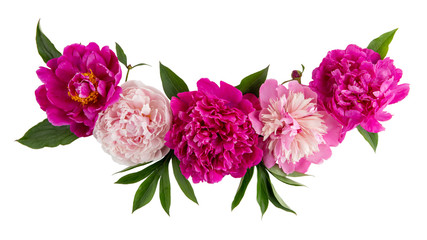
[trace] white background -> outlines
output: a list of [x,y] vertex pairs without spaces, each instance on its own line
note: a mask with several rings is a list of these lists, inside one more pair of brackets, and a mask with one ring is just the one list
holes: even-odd
[[[0,2],[1,82],[0,102],[1,106],[0,145],[2,155],[0,163],[0,239],[235,239],[427,239],[426,226],[427,207],[426,186],[426,86],[426,13],[418,1],[293,1],[289,3],[282,1],[134,1],[104,1],[100,2],[84,1],[4,1]],[[312,72],[329,50],[345,48],[351,42],[365,47],[374,38],[399,26],[388,55],[404,73],[401,83],[411,83],[411,91],[405,100],[386,109],[395,116],[384,124],[386,131],[381,133],[376,155],[356,130],[351,132],[325,163],[311,167],[309,173],[315,176],[301,179],[308,187],[291,187],[274,181],[277,190],[298,215],[289,214],[271,205],[262,219],[257,203],[254,177],[241,204],[231,213],[230,206],[240,180],[227,177],[219,184],[211,185],[205,183],[193,185],[200,204],[194,204],[182,194],[172,175],[172,204],[170,218],[161,207],[157,193],[149,205],[131,214],[132,200],[138,185],[121,186],[113,183],[120,177],[111,175],[124,167],[113,162],[93,137],[79,139],[70,145],[53,149],[31,150],[14,141],[19,138],[31,127],[46,117],[35,100],[34,91],[41,83],[34,72],[45,64],[38,55],[35,42],[36,24],[40,17],[43,30],[60,51],[68,44],[96,42],[101,46],[120,43],[132,64],[143,62],[153,66],[134,69],[130,74],[130,78],[161,88],[158,65],[159,60],[184,79],[192,90],[200,77],[207,77],[217,82],[223,80],[236,86],[242,78],[270,64],[269,78],[275,78],[281,81],[289,79],[291,70],[306,66],[303,82],[309,83]]]

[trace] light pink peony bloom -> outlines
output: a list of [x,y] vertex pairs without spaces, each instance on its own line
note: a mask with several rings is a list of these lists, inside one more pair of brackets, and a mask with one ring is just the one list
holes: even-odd
[[94,129],[94,137],[101,143],[104,150],[111,155],[116,162],[127,165],[133,165],[154,160],[158,160],[165,156],[170,149],[164,145],[165,141],[164,139],[165,135],[169,130],[172,120],[172,115],[169,101],[163,93],[156,89],[145,85],[138,81],[128,81],[122,85],[123,91],[118,102],[115,103],[101,113]]
[[282,85],[278,85],[277,80],[267,80],[261,87],[259,92],[261,108],[249,115],[255,129],[257,133],[263,136],[263,141],[264,156],[263,160],[266,167],[270,168],[277,163],[285,173],[289,174],[295,171],[305,173],[312,162],[318,164],[331,156],[330,146],[337,146],[341,125],[324,111],[319,111],[317,107],[317,95],[309,87],[301,85],[295,81],[289,82],[289,89]]

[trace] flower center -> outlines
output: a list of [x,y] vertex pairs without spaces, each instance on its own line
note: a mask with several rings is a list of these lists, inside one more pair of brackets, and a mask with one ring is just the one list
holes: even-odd
[[289,134],[292,136],[294,136],[300,132],[301,128],[297,121],[287,112],[284,106],[286,101],[283,97],[278,99],[270,99],[270,103],[268,107],[261,112],[260,116],[261,120],[264,124],[262,131],[262,135],[264,136],[264,140],[269,137],[276,138],[280,138],[281,135],[285,134]]
[[73,101],[80,102],[83,106],[88,104],[97,102],[99,94],[97,90],[98,85],[98,81],[96,77],[90,69],[90,72],[84,73],[79,73],[74,76],[68,84],[68,94]]

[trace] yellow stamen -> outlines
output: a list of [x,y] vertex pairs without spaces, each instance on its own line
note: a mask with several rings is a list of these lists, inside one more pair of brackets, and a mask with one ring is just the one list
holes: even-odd
[[[90,103],[94,103],[97,102],[99,93],[95,90],[90,93],[88,97],[84,98],[82,98],[77,95],[72,95],[69,90],[68,94],[73,101],[79,102],[83,104],[84,105],[86,105]],[[98,84],[96,77],[93,73],[91,69],[90,68],[90,72],[81,74],[88,77],[89,77],[89,81],[97,88]]]

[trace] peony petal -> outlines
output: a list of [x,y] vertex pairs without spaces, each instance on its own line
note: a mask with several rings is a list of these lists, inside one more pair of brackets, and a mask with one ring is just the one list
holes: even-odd
[[252,126],[258,135],[262,133],[262,129],[264,125],[263,124],[260,120],[259,122],[259,116],[260,112],[259,111],[255,111],[249,114],[249,118],[252,124]]
[[39,79],[44,83],[53,82],[57,81],[57,77],[56,76],[52,70],[44,67],[40,67],[36,72]]
[[304,89],[303,85],[300,84],[296,81],[291,81],[290,83],[289,81],[288,87],[289,91],[292,91],[294,93],[300,92],[304,93]]
[[81,137],[86,137],[91,135],[92,134],[92,130],[87,126],[83,124],[77,123],[72,123],[70,126],[70,131],[74,133],[76,136]]
[[277,80],[271,79],[267,80],[266,80],[264,84],[261,85],[259,92],[260,103],[262,108],[267,108],[270,103],[270,99],[276,99],[278,98],[278,94],[276,89],[278,86]]
[[362,128],[369,132],[376,133],[377,133],[386,129],[372,116],[368,118],[360,124]]
[[324,111],[319,112],[323,115],[323,119],[327,128],[327,133],[322,136],[326,143],[330,146],[337,146],[340,142],[339,140],[340,136],[343,126],[334,118],[326,112]]
[[312,163],[308,161],[304,158],[300,159],[295,165],[295,169],[294,171],[301,173],[306,173],[308,169],[311,164]]
[[104,60],[101,55],[97,52],[91,52],[89,53],[88,54],[87,59],[85,63],[88,71],[90,70],[94,71],[99,63],[101,65],[106,65],[105,61]]
[[264,156],[263,160],[264,164],[267,168],[271,168],[272,167],[276,164],[276,160],[271,152],[271,151],[266,150],[265,152],[264,150]]
[[261,110],[261,106],[259,100],[255,95],[251,93],[246,93],[248,94],[243,95],[243,99],[246,99],[250,101],[251,102],[253,107],[257,110]]
[[59,63],[57,70],[56,68],[55,74],[58,78],[59,79],[64,82],[67,83],[75,76],[75,74],[79,73],[79,69],[73,65],[68,61],[61,61],[63,62]]
[[255,109],[252,104],[249,100],[244,99],[242,100],[238,103],[237,108],[241,110],[246,114],[248,114],[254,111]]
[[39,103],[40,107],[43,111],[46,111],[47,108],[51,106],[51,104],[49,100],[48,99],[46,94],[47,94],[45,86],[46,85],[42,85],[38,87],[35,92],[37,102]]
[[188,108],[188,106],[180,99],[176,97],[172,97],[170,104],[173,114],[174,115],[178,115],[179,112],[183,112],[187,110]]
[[402,100],[408,95],[410,87],[409,88],[409,84],[400,84],[395,88],[393,92],[395,93],[393,100],[389,103],[392,104],[393,104],[398,102]]
[[52,125],[57,126],[69,125],[73,123],[73,122],[67,115],[67,113],[62,110],[57,108],[54,106],[48,106],[50,107],[46,108],[47,117],[49,121]]
[[287,174],[289,174],[295,171],[295,164],[291,162],[286,161],[284,162],[279,161],[279,166],[283,171],[284,172]]
[[382,112],[377,112],[375,116],[375,118],[379,121],[387,121],[391,119],[392,118],[392,114],[389,113],[384,111],[380,111]]
[[220,88],[215,83],[211,81],[207,78],[201,78],[197,83],[198,91],[202,92],[208,95],[218,96],[219,90]]
[[332,152],[330,148],[327,144],[321,144],[317,147],[319,147],[319,151],[307,157],[306,156],[306,160],[310,162],[315,164],[319,164],[323,162],[325,160],[330,158],[332,154]]
[[220,84],[220,92],[219,97],[228,101],[234,104],[239,104],[242,100],[242,92],[235,87],[225,82],[221,81]]

